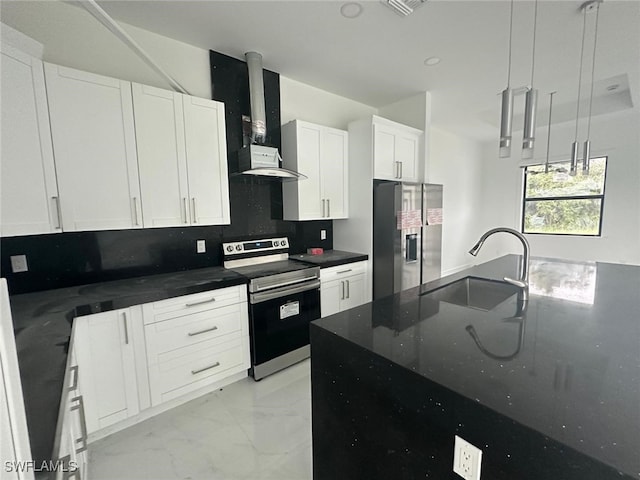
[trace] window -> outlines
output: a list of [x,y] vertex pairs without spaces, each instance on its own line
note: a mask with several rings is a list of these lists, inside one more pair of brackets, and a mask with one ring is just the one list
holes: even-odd
[[523,233],[594,236],[601,236],[601,230],[607,157],[591,158],[589,175],[583,175],[579,164],[576,176],[569,176],[570,162],[552,164],[546,174],[544,164],[525,167],[525,175],[523,199],[522,229]]

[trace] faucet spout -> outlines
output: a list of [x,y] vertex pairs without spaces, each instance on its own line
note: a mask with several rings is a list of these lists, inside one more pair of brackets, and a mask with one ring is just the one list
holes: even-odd
[[503,278],[505,282],[515,285],[521,289],[519,300],[524,302],[528,301],[529,295],[529,277],[530,247],[528,242],[524,235],[518,231],[507,227],[498,227],[489,230],[483,234],[476,244],[468,252],[475,257],[488,237],[496,233],[502,232],[511,234],[518,238],[522,244],[523,248],[523,258],[520,267],[520,279],[515,279],[508,277]]

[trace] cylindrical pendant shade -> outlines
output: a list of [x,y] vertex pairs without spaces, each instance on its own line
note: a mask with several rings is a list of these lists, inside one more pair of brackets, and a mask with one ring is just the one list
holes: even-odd
[[584,154],[582,171],[583,175],[587,175],[589,174],[590,162],[590,141],[588,140],[584,142]]
[[522,153],[522,159],[528,159],[533,158],[535,135],[535,127],[538,91],[536,89],[530,88],[526,93],[523,136]]
[[571,161],[570,166],[570,170],[569,174],[572,176],[576,175],[577,166],[578,152],[579,146],[577,141],[574,141],[572,144]]
[[502,92],[501,99],[502,104],[501,111],[500,134],[500,151],[499,156],[502,158],[509,157],[511,153],[511,143],[513,108],[513,91],[508,87]]

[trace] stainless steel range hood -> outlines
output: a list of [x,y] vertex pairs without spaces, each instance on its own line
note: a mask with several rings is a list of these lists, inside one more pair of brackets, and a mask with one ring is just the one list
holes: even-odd
[[266,122],[262,58],[261,54],[254,52],[246,52],[245,56],[248,69],[251,112],[251,144],[242,148],[239,152],[239,169],[241,174],[277,178],[288,181],[298,180],[307,178],[306,176],[294,171],[282,168],[282,160],[277,148],[264,145],[266,137]]

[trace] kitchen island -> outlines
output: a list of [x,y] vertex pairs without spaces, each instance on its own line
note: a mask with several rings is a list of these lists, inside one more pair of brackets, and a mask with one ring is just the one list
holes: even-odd
[[451,303],[423,294],[468,276],[500,280],[504,276],[517,277],[519,256],[509,255],[430,283],[317,321],[311,325],[312,372],[313,456],[314,479],[460,479],[452,470],[455,434],[483,450],[481,478],[495,480],[561,479],[568,480],[637,479],[640,475],[640,283],[640,267],[602,263],[573,262],[550,259],[531,259],[530,300],[524,312],[513,295],[489,310]]

